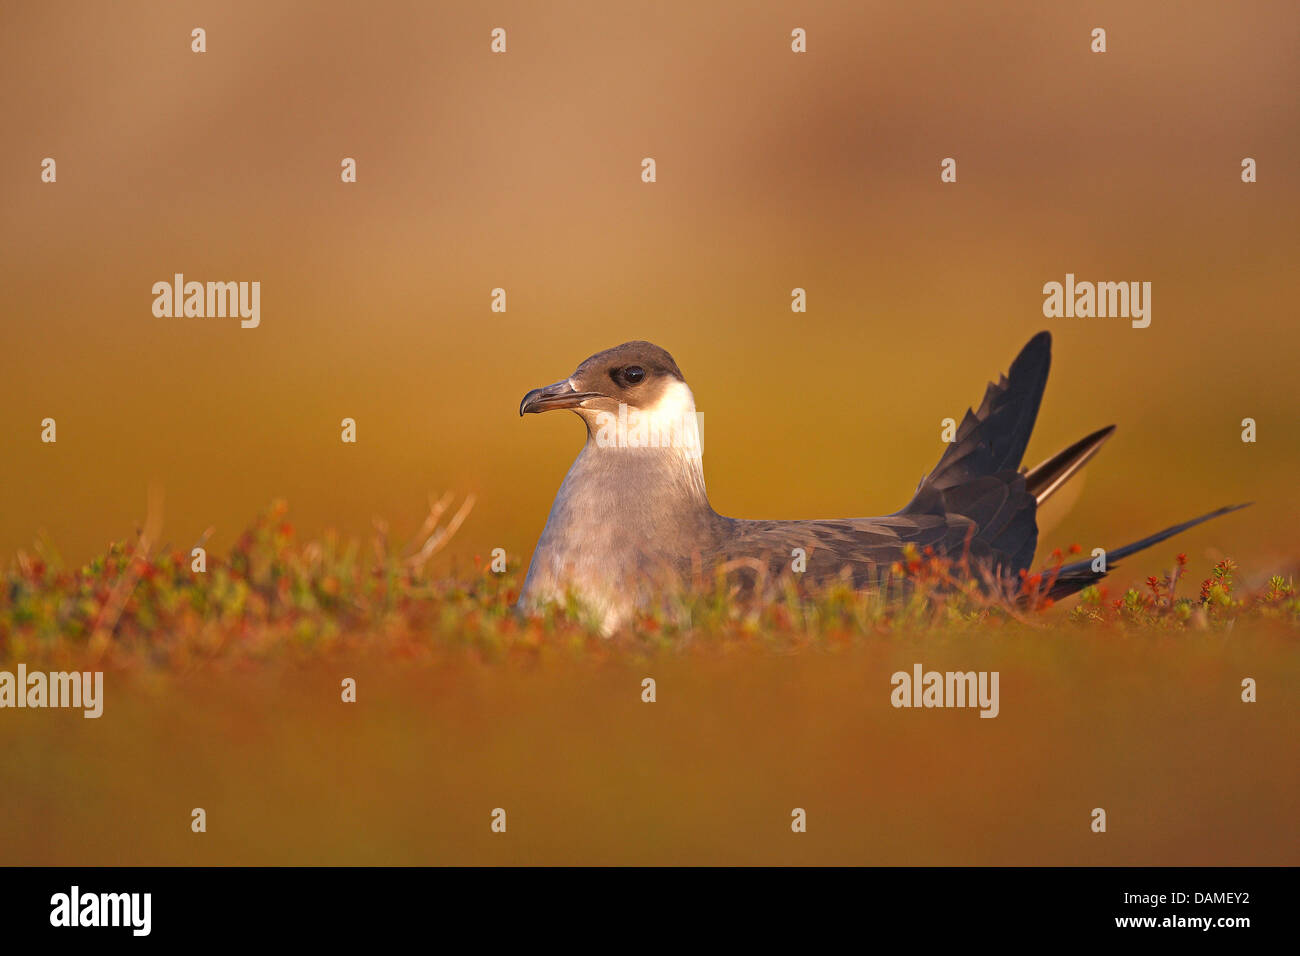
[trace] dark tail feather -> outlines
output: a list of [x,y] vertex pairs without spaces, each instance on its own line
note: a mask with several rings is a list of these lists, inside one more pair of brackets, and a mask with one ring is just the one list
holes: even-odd
[[1050,367],[1051,334],[1045,331],[1031,338],[1013,362],[1007,375],[988,385],[981,405],[977,411],[968,410],[957,431],[955,437],[936,466],[920,484],[942,491],[976,478],[1019,469],[1035,422]]
[[1115,430],[1115,425],[1110,425],[1091,434],[1071,445],[1029,471],[1026,475],[1026,488],[1036,499],[1039,506],[1090,460]]
[[1023,569],[1031,563],[1037,543],[1036,500],[1026,489],[1027,476],[1018,471],[1036,419],[1050,367],[1051,334],[1045,331],[1033,336],[1014,360],[1006,376],[989,385],[977,411],[968,410],[951,443],[932,472],[921,481],[915,495],[900,513],[959,514],[970,519],[978,529],[975,544],[997,554],[999,568]]
[[1242,504],[1227,506],[1168,528],[1132,543],[1106,552],[1106,572],[1092,571],[1093,559],[1087,559],[1064,566],[1057,570],[1045,569],[1041,572],[1043,580],[1052,582],[1047,591],[1039,596],[1055,600],[1072,594],[1100,580],[1116,567],[1119,560],[1159,543],[1181,532],[1212,519],[1241,509],[1252,504],[1248,502]]

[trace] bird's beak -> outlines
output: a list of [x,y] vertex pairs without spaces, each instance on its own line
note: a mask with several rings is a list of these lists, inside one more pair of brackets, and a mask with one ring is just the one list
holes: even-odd
[[580,407],[584,400],[599,397],[599,393],[578,391],[574,388],[568,379],[530,391],[523,398],[520,405],[520,416],[529,413],[539,413],[555,409],[570,409]]

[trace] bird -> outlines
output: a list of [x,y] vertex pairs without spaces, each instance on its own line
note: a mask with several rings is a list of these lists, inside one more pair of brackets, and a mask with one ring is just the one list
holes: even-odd
[[[796,572],[811,587],[850,580],[854,589],[878,588],[911,549],[957,560],[986,587],[1010,592],[1029,575],[1038,543],[1037,510],[1089,462],[1116,430],[1113,424],[1092,432],[1030,469],[1022,466],[1051,365],[1051,334],[1044,330],[1031,338],[998,381],[989,383],[978,408],[968,409],[936,465],[920,481],[908,503],[898,511],[881,517],[802,520],[752,520],[721,516],[710,505],[704,478],[699,423],[692,391],[669,351],[647,341],[630,341],[590,356],[566,379],[526,392],[519,407],[520,416],[563,409],[575,412],[587,426],[586,442],[561,483],[533,554],[517,603],[522,612],[574,598],[595,616],[603,633],[610,635],[659,602],[668,588],[700,586],[721,571],[738,574],[746,591]],[[1092,558],[1045,569],[1039,598],[1063,598],[1104,578],[1120,560],[1201,523],[1242,508],[1248,503],[1219,508],[1106,552],[1103,564]]]

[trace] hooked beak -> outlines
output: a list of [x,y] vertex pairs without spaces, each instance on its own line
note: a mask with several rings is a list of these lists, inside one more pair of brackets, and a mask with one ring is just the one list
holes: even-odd
[[521,417],[527,413],[539,413],[555,409],[570,409],[580,407],[584,400],[599,397],[599,393],[576,391],[568,379],[530,391],[522,399],[519,412]]

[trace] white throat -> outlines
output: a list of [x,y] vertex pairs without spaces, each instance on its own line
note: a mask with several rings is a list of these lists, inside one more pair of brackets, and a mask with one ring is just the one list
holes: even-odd
[[611,465],[617,459],[625,466],[646,476],[658,474],[673,484],[681,484],[692,499],[707,502],[702,465],[702,425],[691,390],[684,382],[674,381],[665,387],[655,404],[643,408],[620,404],[616,412],[605,410],[585,410],[583,416],[588,425],[588,443],[582,454],[591,454]]

